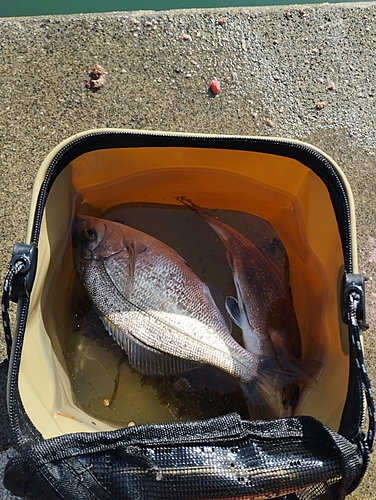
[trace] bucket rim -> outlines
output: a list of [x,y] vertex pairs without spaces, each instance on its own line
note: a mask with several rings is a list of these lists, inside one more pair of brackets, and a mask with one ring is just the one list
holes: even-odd
[[[309,143],[296,139],[272,136],[256,136],[221,134],[211,134],[168,131],[160,131],[140,129],[114,128],[95,128],[77,133],[68,137],[55,146],[47,155],[40,165],[35,179],[32,193],[26,241],[31,243],[34,224],[34,214],[36,213],[41,187],[46,177],[47,171],[56,160],[69,146],[80,142],[85,139],[113,135],[134,137],[138,136],[159,138],[184,139],[192,139],[228,141],[234,140],[247,143],[283,145],[289,147],[303,149],[327,161],[336,173],[345,193],[348,205],[351,243],[350,248],[352,268],[351,272],[358,273],[357,240],[355,206],[352,190],[344,172],[335,160],[319,148]],[[190,146],[176,146],[180,147],[194,147],[200,149],[199,145],[195,146],[193,142]],[[279,155],[278,151],[269,151],[269,154]],[[234,148],[221,146],[221,149],[230,150]],[[212,145],[212,149],[216,149],[215,141]],[[151,147],[146,144],[144,147]],[[245,148],[246,151],[252,151]]]

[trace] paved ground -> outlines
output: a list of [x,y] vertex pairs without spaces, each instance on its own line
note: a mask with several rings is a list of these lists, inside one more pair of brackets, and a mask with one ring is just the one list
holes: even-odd
[[[8,19],[0,19],[0,103],[0,171],[1,179],[0,258],[1,280],[5,275],[14,241],[24,241],[32,186],[39,165],[50,150],[62,140],[77,132],[96,127],[109,127],[290,137],[309,142],[322,149],[337,161],[347,176],[354,193],[358,226],[358,248],[361,272],[371,277],[376,273],[376,196],[375,135],[376,64],[374,57],[376,45],[376,3],[348,4],[212,10],[124,13],[93,15]],[[367,283],[368,318],[371,328],[365,335],[366,358],[371,378],[376,386],[376,281],[372,280]],[[376,464],[373,460],[364,481],[351,499],[375,499]],[[105,87],[94,93],[85,88],[85,79],[96,62],[107,71]],[[221,91],[215,99],[208,96],[208,86],[214,76],[221,82]],[[2,425],[2,439],[7,442],[6,426]],[[6,459],[9,449],[1,455],[0,468]],[[0,498],[12,498],[2,490]],[[317,103],[326,103],[319,110]],[[2,401],[2,416],[6,412]]]

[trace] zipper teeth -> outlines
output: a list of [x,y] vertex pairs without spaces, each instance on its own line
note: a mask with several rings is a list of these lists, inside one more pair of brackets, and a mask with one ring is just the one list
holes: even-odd
[[239,142],[252,142],[256,144],[269,144],[278,146],[282,145],[295,148],[297,150],[305,151],[325,165],[326,169],[330,174],[341,193],[342,207],[345,213],[346,228],[345,239],[346,248],[347,252],[343,252],[347,272],[352,272],[352,247],[350,221],[350,211],[346,193],[340,178],[335,169],[326,158],[317,151],[302,143],[289,141],[283,139],[279,140],[274,138],[260,137],[234,136],[212,135],[194,135],[174,133],[173,134],[161,132],[155,133],[146,131],[144,132],[100,131],[102,132],[92,133],[85,135],[73,140],[62,148],[56,155],[51,162],[40,190],[36,207],[33,227],[31,239],[31,243],[38,245],[40,227],[42,220],[44,208],[50,186],[50,181],[53,176],[55,167],[66,152],[83,142],[96,137],[109,135],[117,137],[146,135],[144,137],[171,137],[171,139],[185,139],[190,140],[194,139],[210,141],[212,139],[222,142],[229,140],[233,140]]
[[26,327],[29,305],[29,299],[24,299],[24,300],[17,325],[17,339],[13,344],[13,350],[11,358],[11,363],[9,371],[8,392],[8,405],[9,417],[12,433],[17,444],[21,446],[29,441],[31,437],[29,434],[34,432],[36,438],[38,432],[34,426],[30,423],[28,431],[25,435],[25,428],[20,419],[21,414],[24,419],[28,419],[26,412],[21,410],[23,407],[19,392],[18,383],[18,379],[20,367],[21,355],[23,344],[23,339]]
[[[289,146],[308,153],[322,163],[334,181],[341,194],[342,207],[345,213],[345,240],[347,252],[343,251],[345,258],[345,265],[348,272],[352,272],[352,249],[350,219],[350,211],[346,193],[340,178],[335,169],[326,158],[317,151],[302,143],[275,139],[242,136],[190,135],[169,134],[161,132],[156,133],[144,131],[145,137],[171,137],[171,139],[204,140],[216,140],[223,142],[231,139],[240,143],[244,142],[256,144],[264,144]],[[54,174],[55,167],[68,151],[83,142],[99,136],[114,136],[119,138],[127,136],[139,136],[141,132],[102,131],[97,133],[90,133],[73,140],[59,151],[52,160],[47,170],[46,175],[39,192],[35,212],[31,238],[31,243],[37,247],[44,208]],[[14,366],[11,372],[13,377],[9,384],[9,407],[12,412],[11,420],[13,433],[20,445],[28,439],[23,433],[16,402],[22,404],[18,390],[18,376],[23,340],[28,312],[28,300],[22,308],[18,325],[18,341],[14,343],[14,352],[12,357]],[[195,147],[193,144],[188,147]],[[270,152],[268,154],[278,154]]]

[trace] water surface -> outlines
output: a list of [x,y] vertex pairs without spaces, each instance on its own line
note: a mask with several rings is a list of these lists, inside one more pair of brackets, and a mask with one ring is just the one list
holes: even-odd
[[[17,16],[34,16],[56,14],[67,14],[122,11],[147,10],[159,10],[201,8],[238,7],[252,6],[283,5],[289,4],[288,0],[157,0],[108,0],[106,3],[100,0],[15,0],[12,2],[2,2],[0,6],[0,17]],[[310,0],[309,4],[322,3],[322,0]],[[307,2],[292,2],[303,4]]]
[[[143,376],[132,368],[125,353],[108,334],[81,285],[75,277],[71,283],[71,307],[61,326],[56,331],[71,381],[76,404],[92,417],[118,426],[206,419],[237,411],[243,418],[249,418],[246,402],[238,383],[226,373],[214,367],[205,365],[189,372],[169,377]],[[224,246],[214,231],[208,229],[206,222],[190,209],[160,205],[136,203],[117,206],[104,213],[101,217],[127,224],[155,237],[172,247],[186,260],[197,275],[210,286],[217,299],[224,312],[224,296],[235,295],[232,273],[226,259]],[[287,261],[283,245],[272,227],[263,219],[246,213],[220,210],[212,212],[227,223],[240,230],[273,262],[283,278],[287,279]],[[234,324],[231,332],[238,342],[242,344],[242,333]],[[68,260],[61,268],[61,272],[70,272]],[[57,273],[55,280],[60,284],[61,278]]]

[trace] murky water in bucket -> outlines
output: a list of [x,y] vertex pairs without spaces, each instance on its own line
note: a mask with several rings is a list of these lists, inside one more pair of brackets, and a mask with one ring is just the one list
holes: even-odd
[[[71,306],[67,325],[62,329],[65,333],[60,339],[73,390],[77,405],[94,418],[118,425],[126,425],[204,419],[236,411],[245,418],[249,417],[247,407],[238,384],[226,373],[213,367],[205,366],[177,376],[166,377],[141,375],[129,365],[126,354],[109,335],[93,308],[88,297],[75,277],[71,287]],[[126,224],[155,237],[171,247],[184,258],[201,280],[209,284],[219,305],[227,295],[236,295],[231,271],[226,259],[224,246],[217,236],[197,214],[187,209],[161,205],[141,204],[130,204],[116,207],[99,216]],[[226,211],[213,211],[221,220],[243,233],[274,263],[284,279],[288,279],[288,268],[284,248],[277,234],[266,221],[250,214]],[[234,324],[232,334],[238,342],[242,343],[241,331]],[[81,207],[80,213],[90,213],[90,207]]]

